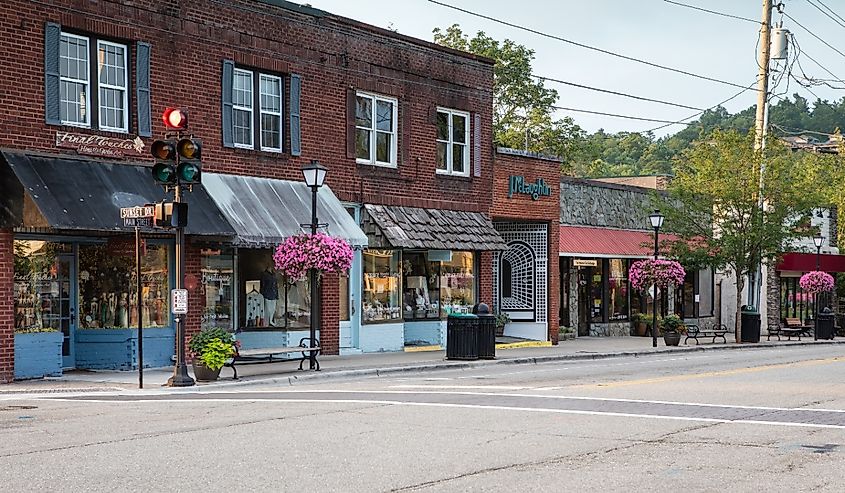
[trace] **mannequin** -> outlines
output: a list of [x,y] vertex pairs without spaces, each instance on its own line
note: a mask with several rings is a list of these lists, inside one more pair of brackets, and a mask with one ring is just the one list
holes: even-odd
[[278,298],[278,286],[276,276],[269,264],[262,273],[260,281],[260,292],[264,299],[264,312],[266,319],[267,326],[275,326],[275,317],[276,305]]
[[121,296],[118,308],[117,317],[117,326],[121,328],[128,328],[128,293],[124,292]]

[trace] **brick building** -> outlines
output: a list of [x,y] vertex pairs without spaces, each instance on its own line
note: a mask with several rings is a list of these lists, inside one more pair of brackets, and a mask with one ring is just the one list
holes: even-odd
[[[15,81],[0,88],[0,189],[0,381],[56,373],[28,366],[59,341],[62,360],[43,363],[61,368],[137,368],[137,323],[144,324],[144,366],[169,365],[175,339],[167,292],[174,286],[172,235],[144,228],[141,310],[137,310],[132,239],[118,209],[164,200],[167,195],[151,179],[149,145],[166,131],[158,116],[166,106],[187,107],[191,132],[203,140],[203,185],[186,194],[190,207],[185,285],[189,292],[188,333],[215,325],[236,332],[244,347],[296,343],[308,333],[311,302],[306,281],[291,282],[272,270],[272,248],[310,221],[310,193],[302,182],[301,167],[315,159],[328,168],[327,185],[319,191],[319,218],[328,234],[343,237],[357,249],[349,276],[326,276],[321,280],[320,338],[326,354],[400,350],[409,345],[443,344],[446,313],[467,311],[476,302],[494,303],[493,264],[508,243],[506,230],[490,221],[495,196],[508,192],[494,183],[492,135],[493,61],[282,0],[86,2],[9,0],[0,7],[0,80]],[[501,203],[492,215],[499,219],[533,220],[529,209],[512,215]],[[528,158],[504,157],[495,157],[507,167],[533,166]],[[557,184],[556,168],[549,166],[542,175],[548,184]],[[548,292],[554,292],[555,267],[548,278]],[[43,330],[60,329],[51,339]]]

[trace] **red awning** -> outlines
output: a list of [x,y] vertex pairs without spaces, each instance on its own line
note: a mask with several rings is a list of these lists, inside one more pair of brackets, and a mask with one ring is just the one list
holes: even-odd
[[[816,270],[816,253],[799,253],[793,252],[784,254],[782,261],[777,265],[777,270],[782,271],[792,271],[807,272]],[[820,270],[828,272],[845,272],[845,255],[838,255],[822,254],[819,256],[820,264]]]
[[[574,226],[560,226],[559,250],[560,254],[568,256],[603,257],[629,257],[640,258],[652,256],[654,239],[651,232],[643,231]],[[677,236],[668,234],[660,234],[660,240],[676,240]]]

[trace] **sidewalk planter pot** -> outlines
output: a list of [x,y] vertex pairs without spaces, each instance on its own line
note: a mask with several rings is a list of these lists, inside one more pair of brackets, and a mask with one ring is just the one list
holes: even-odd
[[48,376],[62,376],[62,347],[63,335],[60,331],[48,332],[18,333],[14,334],[14,354],[15,362],[14,379],[27,379],[42,378]]
[[192,364],[195,380],[203,382],[216,381],[219,377],[220,372],[222,368],[218,368],[215,370],[213,370],[204,365],[199,361],[195,359]]
[[666,346],[678,346],[680,342],[681,336],[680,332],[674,331],[668,331],[664,331],[663,337]]
[[685,330],[682,319],[677,315],[673,314],[669,314],[660,321],[659,327],[662,329],[664,341],[667,346],[678,346],[681,338],[681,333],[686,331]]
[[[138,366],[138,329],[118,328],[114,329],[80,329],[75,332],[75,353],[76,367],[82,369],[123,370],[136,370]],[[175,330],[171,326],[162,328],[143,328],[143,335],[144,339],[143,348],[144,368],[150,368],[168,366],[172,364],[171,358],[174,353],[175,343]]]

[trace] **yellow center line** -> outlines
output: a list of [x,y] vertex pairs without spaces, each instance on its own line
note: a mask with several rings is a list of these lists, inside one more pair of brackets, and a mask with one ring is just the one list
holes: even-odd
[[766,365],[755,367],[697,373],[666,376],[624,381],[567,386],[567,388],[622,387],[622,386],[641,385],[666,382],[681,381],[707,378],[728,376],[774,370],[786,368],[792,368],[828,364],[841,361],[840,356],[831,358],[798,362]]

